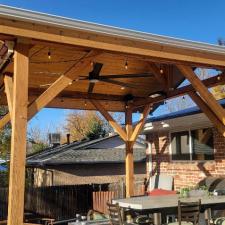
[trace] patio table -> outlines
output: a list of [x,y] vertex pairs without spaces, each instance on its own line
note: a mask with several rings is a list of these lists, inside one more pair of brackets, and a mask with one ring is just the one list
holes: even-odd
[[161,217],[162,213],[163,215],[176,214],[177,212],[178,200],[184,201],[187,202],[192,202],[197,201],[201,198],[201,203],[202,211],[205,211],[205,215],[207,219],[209,209],[225,209],[225,196],[214,196],[196,197],[180,198],[179,195],[168,195],[166,196],[148,196],[134,197],[123,199],[115,199],[114,198],[113,203],[118,203],[120,207],[125,208],[129,208],[134,210],[137,211],[149,213],[153,213],[154,217],[154,224],[156,225],[160,225],[161,223]]

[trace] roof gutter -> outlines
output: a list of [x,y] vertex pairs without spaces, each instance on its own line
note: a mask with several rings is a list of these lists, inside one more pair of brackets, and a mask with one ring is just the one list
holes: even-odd
[[70,18],[63,17],[36,12],[28,10],[21,9],[0,4],[0,17],[27,22],[45,25],[49,25],[57,27],[83,31],[91,32],[124,38],[133,40],[150,42],[151,43],[158,43],[158,44],[171,46],[183,48],[221,54],[225,54],[225,47],[221,46],[215,45],[199,42],[190,41],[182,39],[174,38],[160,35],[156,35],[148,33],[136,31],[128,29],[123,29],[116,27],[103,25],[95,23],[91,23],[79,20],[70,19]]

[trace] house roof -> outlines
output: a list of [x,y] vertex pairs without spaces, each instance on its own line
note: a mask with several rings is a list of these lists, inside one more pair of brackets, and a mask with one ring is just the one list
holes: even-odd
[[[67,144],[52,148],[48,148],[39,153],[27,157],[27,166],[35,167],[36,166],[48,166],[54,165],[77,164],[85,164],[108,163],[124,163],[125,155],[125,148],[95,148],[95,145],[100,143],[106,140],[119,137],[117,134],[112,136],[106,137],[90,141],[84,141],[76,142],[69,144]],[[134,161],[139,162],[144,161],[146,158],[145,150],[146,152],[145,144],[140,140],[139,144],[140,148],[135,148],[134,153]]]
[[[144,129],[143,133],[148,133],[160,131],[171,130],[177,130],[188,129],[205,127],[209,127],[213,126],[213,125],[206,115],[196,106],[195,107],[191,107],[187,109],[182,110],[163,115],[157,116],[152,117],[147,120]],[[223,106],[224,108],[225,106],[225,99],[223,99],[218,102]]]
[[[198,106],[193,106],[195,107],[186,108],[188,109],[181,110],[174,112],[158,116],[155,116],[150,118],[145,122],[152,122],[161,121],[165,120],[172,119],[180,117],[184,117],[185,116],[197,114],[202,112],[199,108]],[[221,99],[223,100],[219,100],[219,102],[224,108],[225,106],[225,99]]]
[[4,171],[2,172],[7,171],[6,167],[1,165],[0,165],[0,172],[1,172]]

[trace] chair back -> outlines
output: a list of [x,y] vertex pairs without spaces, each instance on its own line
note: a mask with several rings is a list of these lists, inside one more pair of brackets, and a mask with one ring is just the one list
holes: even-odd
[[118,203],[114,204],[107,202],[107,205],[109,214],[109,218],[112,225],[121,225],[123,224],[122,219],[120,208]]
[[200,209],[201,205],[201,200],[200,200],[196,202],[181,202],[179,199],[178,204],[178,219],[179,225],[181,225],[181,221],[190,222],[194,224],[192,225],[197,225],[199,222]]

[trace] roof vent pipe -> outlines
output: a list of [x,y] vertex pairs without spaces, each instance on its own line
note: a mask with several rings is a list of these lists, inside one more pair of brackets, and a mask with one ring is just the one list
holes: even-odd
[[67,144],[70,144],[70,134],[69,133],[65,136],[67,136]]

